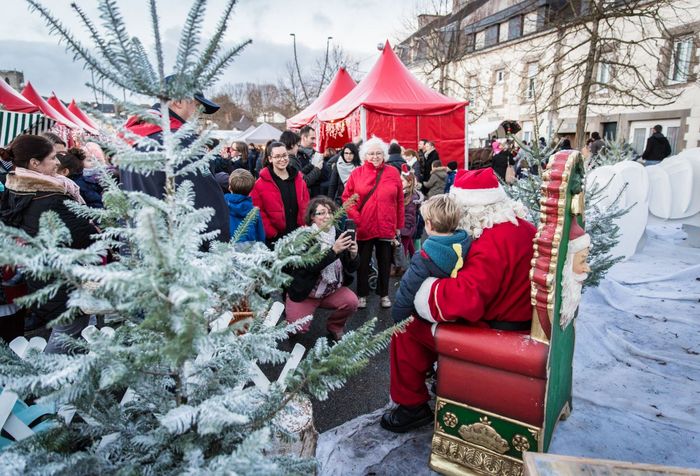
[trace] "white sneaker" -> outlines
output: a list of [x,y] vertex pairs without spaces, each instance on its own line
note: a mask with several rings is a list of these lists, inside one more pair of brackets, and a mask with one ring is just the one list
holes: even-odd
[[358,309],[363,309],[367,307],[367,302],[365,297],[358,297]]
[[392,306],[392,302],[390,300],[388,296],[384,296],[380,298],[380,306],[383,308],[389,308]]

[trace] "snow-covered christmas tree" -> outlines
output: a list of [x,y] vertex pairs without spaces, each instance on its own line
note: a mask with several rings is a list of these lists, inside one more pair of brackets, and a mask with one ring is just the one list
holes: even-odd
[[[297,328],[285,325],[267,326],[263,322],[271,303],[269,297],[286,283],[285,267],[318,259],[320,254],[309,232],[299,230],[280,240],[273,251],[258,243],[244,250],[231,243],[213,243],[207,253],[201,245],[215,237],[205,232],[212,210],[194,208],[192,182],[176,180],[190,172],[205,172],[211,155],[203,154],[207,133],[185,147],[182,139],[197,133],[198,121],[190,121],[176,132],[170,132],[167,106],[162,108],[161,124],[163,144],[141,137],[106,138],[119,168],[146,173],[165,171],[167,192],[162,200],[137,192],[125,192],[104,173],[104,211],[74,205],[72,210],[94,220],[101,230],[89,248],[77,251],[67,246],[71,234],[53,212],[44,213],[37,237],[0,225],[0,262],[22,267],[24,273],[52,283],[24,303],[41,302],[63,285],[72,289],[68,311],[57,321],[68,321],[84,310],[110,315],[116,323],[114,332],[93,332],[90,338],[66,341],[70,355],[31,352],[22,360],[5,346],[0,347],[0,386],[26,400],[54,406],[63,416],[56,415],[49,429],[14,444],[0,454],[2,472],[33,474],[250,474],[312,473],[315,462],[284,455],[270,456],[271,435],[285,435],[277,417],[296,393],[304,392],[323,400],[388,342],[390,331],[374,335],[372,321],[331,346],[321,338],[287,377],[268,386],[251,383],[260,377],[258,363],[283,364],[290,356],[276,345]],[[41,3],[28,1],[79,60],[97,75],[116,86],[165,104],[172,99],[187,98],[211,85],[248,42],[222,52],[221,45],[236,1],[229,0],[209,41],[200,45],[205,0],[194,1],[185,23],[174,67],[176,80],[167,82],[155,0],[148,2],[152,21],[155,67],[138,37],[129,37],[116,0],[99,0],[101,29],[77,6],[72,7],[89,32],[95,47],[85,48]],[[232,310],[245,301],[255,316],[245,327],[228,325]],[[115,259],[102,265],[108,253]]]

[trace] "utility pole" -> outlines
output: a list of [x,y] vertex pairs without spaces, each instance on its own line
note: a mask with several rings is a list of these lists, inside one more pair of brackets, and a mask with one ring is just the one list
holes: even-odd
[[322,89],[324,84],[326,71],[327,69],[329,57],[329,46],[330,42],[333,38],[332,36],[328,36],[327,39],[327,43],[325,57],[324,66],[323,68],[321,80],[319,84],[319,88],[317,93],[317,97],[320,96],[321,92]]
[[309,100],[307,92],[303,81],[301,76],[300,71],[297,54],[296,43],[296,37],[295,33],[289,33],[293,38],[293,45],[294,59],[297,72],[298,76],[307,104]]

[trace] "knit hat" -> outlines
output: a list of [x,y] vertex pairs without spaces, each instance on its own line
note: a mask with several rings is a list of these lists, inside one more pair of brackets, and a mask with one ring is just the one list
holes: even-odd
[[591,241],[590,237],[578,223],[575,217],[573,217],[570,229],[569,238],[568,249],[568,253],[577,253],[591,246]]
[[487,205],[494,204],[508,199],[506,192],[500,184],[491,167],[477,170],[459,170],[456,174],[454,183],[449,193],[461,206]]

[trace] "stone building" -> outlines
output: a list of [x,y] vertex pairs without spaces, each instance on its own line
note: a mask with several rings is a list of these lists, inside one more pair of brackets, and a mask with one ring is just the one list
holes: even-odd
[[12,70],[0,70],[0,79],[4,80],[8,84],[15,90],[20,91],[25,87],[24,79],[24,75],[22,71]]
[[[697,80],[700,37],[700,2],[670,1],[655,16],[663,19],[664,28],[658,28],[654,16],[606,19],[599,23],[597,33],[603,40],[588,48],[592,29],[590,20],[596,8],[606,9],[605,17],[634,3],[641,10],[661,3],[635,0],[455,0],[448,15],[420,15],[416,32],[396,46],[397,52],[410,69],[434,88],[448,95],[469,100],[470,146],[486,138],[502,120],[516,120],[522,125],[521,138],[530,141],[538,136],[575,138],[578,107],[585,83],[590,103],[585,120],[585,137],[596,131],[604,136],[628,140],[640,154],[653,126],[660,123],[675,152],[700,145],[700,87]],[[583,74],[588,60],[592,67],[589,80]]]

